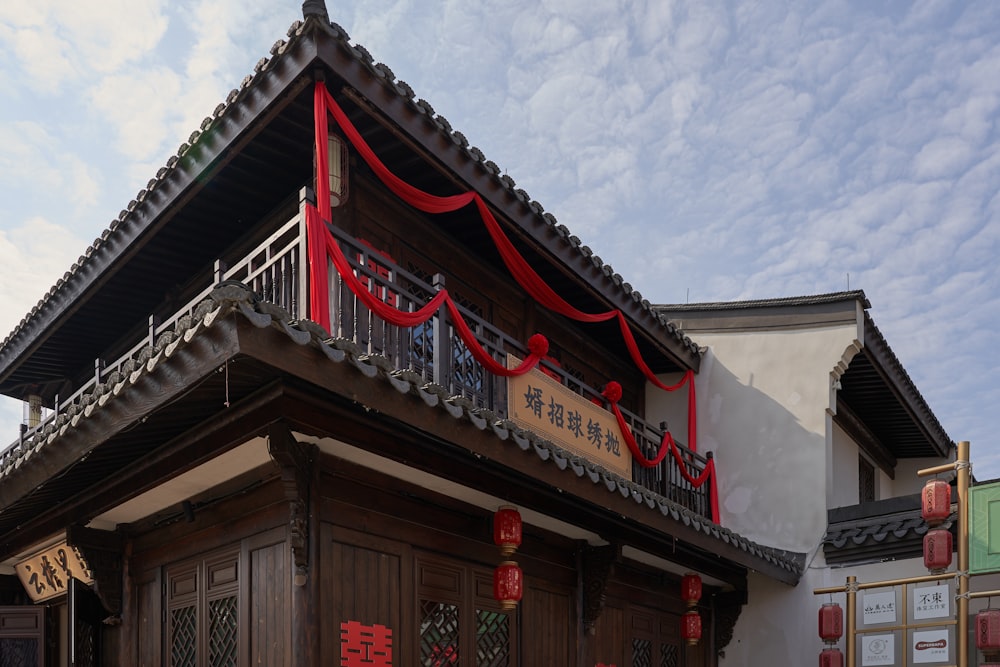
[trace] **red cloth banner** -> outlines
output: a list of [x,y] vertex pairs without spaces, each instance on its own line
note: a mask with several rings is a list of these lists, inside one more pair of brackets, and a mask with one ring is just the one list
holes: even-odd
[[709,494],[712,522],[719,524],[719,510],[714,458],[709,458],[704,470],[696,478],[690,473],[669,430],[664,433],[658,452],[652,459],[647,458],[640,449],[629,424],[625,420],[618,406],[622,393],[621,385],[616,382],[609,382],[602,395],[607,399],[628,447],[634,459],[640,466],[649,468],[659,465],[668,453],[672,453],[675,462],[683,478],[695,488],[699,488],[709,482]]
[[[328,165],[327,122],[328,114],[332,116],[350,143],[388,189],[415,208],[427,213],[440,213],[458,210],[474,201],[485,225],[511,275],[537,302],[549,309],[577,321],[592,323],[605,321],[617,317],[622,336],[633,361],[649,382],[663,390],[673,392],[688,383],[688,445],[693,451],[697,451],[696,405],[693,373],[688,370],[680,382],[674,385],[665,385],[655,376],[642,357],[630,328],[621,310],[613,310],[595,314],[588,314],[573,307],[544,282],[514,247],[481,197],[474,191],[443,197],[430,194],[405,182],[390,171],[368,145],[322,82],[317,81],[314,92],[314,116],[318,173],[325,174]],[[325,296],[313,291],[310,302],[314,319],[328,328],[329,314]],[[317,194],[322,220],[330,220],[330,202],[329,185],[326,178],[317,178]]]

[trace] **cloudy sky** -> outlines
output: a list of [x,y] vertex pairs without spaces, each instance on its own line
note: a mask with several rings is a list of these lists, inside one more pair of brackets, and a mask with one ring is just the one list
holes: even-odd
[[[780,297],[863,288],[872,303],[871,314],[953,440],[971,440],[978,478],[1000,477],[1000,449],[994,442],[1000,396],[1000,268],[1000,5],[992,0],[772,0],[747,2],[702,0],[327,0],[331,18],[391,69],[652,302],[673,303]],[[0,330],[8,333],[280,37],[301,14],[300,1],[286,0],[35,0],[0,5]],[[1,402],[0,431],[13,440],[21,414],[20,403]]]

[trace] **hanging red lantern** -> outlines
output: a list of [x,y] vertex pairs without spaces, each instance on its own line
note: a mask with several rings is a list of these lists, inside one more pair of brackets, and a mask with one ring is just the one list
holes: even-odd
[[818,630],[820,638],[825,642],[829,644],[835,643],[839,640],[843,633],[843,611],[839,604],[831,602],[823,604],[819,610],[818,619]]
[[695,607],[702,596],[702,581],[699,575],[689,572],[682,577],[681,584],[681,597],[689,608]]
[[494,516],[493,527],[494,543],[500,547],[501,556],[509,558],[522,543],[522,519],[516,507],[506,505],[499,507]]
[[988,608],[978,612],[976,618],[976,645],[978,649],[991,652],[1000,650],[1000,609],[994,609]]
[[494,571],[493,582],[493,590],[495,599],[499,601],[502,609],[506,611],[514,610],[523,595],[523,572],[515,561],[502,561]]
[[681,584],[681,598],[686,602],[689,607],[695,606],[702,596],[702,578],[697,574],[688,572],[682,577]]
[[702,634],[702,621],[699,612],[695,610],[688,610],[681,618],[681,635],[688,645],[695,646],[701,638]]
[[843,667],[843,655],[839,649],[835,648],[827,648],[820,653],[819,662],[820,667]]
[[923,541],[924,566],[932,572],[938,572],[943,571],[951,565],[953,550],[953,539],[951,533],[946,529],[932,529],[927,532]]
[[930,479],[925,485],[922,492],[922,517],[931,527],[939,525],[950,517],[951,507],[951,485],[940,479]]

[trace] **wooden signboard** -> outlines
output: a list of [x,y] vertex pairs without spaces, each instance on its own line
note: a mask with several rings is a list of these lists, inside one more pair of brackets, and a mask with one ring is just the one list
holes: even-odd
[[[614,415],[602,407],[593,403],[536,369],[522,376],[508,378],[508,402],[510,418],[514,423],[541,436],[567,450],[602,466],[632,481],[632,458]],[[516,367],[521,361],[512,355],[508,355],[508,367]]]
[[64,541],[15,564],[15,569],[19,579],[32,601],[41,602],[66,593],[69,585],[69,581],[72,576],[88,585],[93,583],[93,576],[86,562],[76,549],[68,546]]

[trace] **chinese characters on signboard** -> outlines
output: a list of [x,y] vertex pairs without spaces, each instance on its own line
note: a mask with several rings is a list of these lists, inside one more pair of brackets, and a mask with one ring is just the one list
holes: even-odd
[[863,621],[864,625],[896,622],[896,594],[894,590],[889,592],[873,593],[865,593],[863,600]]
[[883,665],[892,665],[895,663],[894,652],[894,635],[890,634],[881,634],[877,635],[863,635],[860,640],[862,651],[862,667],[868,667]]
[[93,576],[85,561],[76,549],[63,542],[14,565],[19,579],[32,601],[41,602],[57,596],[66,593],[70,578],[74,577],[88,585],[93,582]]
[[[631,480],[632,476],[632,460],[615,417],[601,406],[594,404],[537,370],[533,370],[522,376],[508,378],[508,402],[511,420],[519,426],[539,434],[567,450],[601,465]],[[508,367],[515,366],[520,362],[511,355],[508,359]]]
[[913,616],[914,620],[919,620],[950,617],[950,597],[949,588],[947,584],[913,589],[914,602]]

